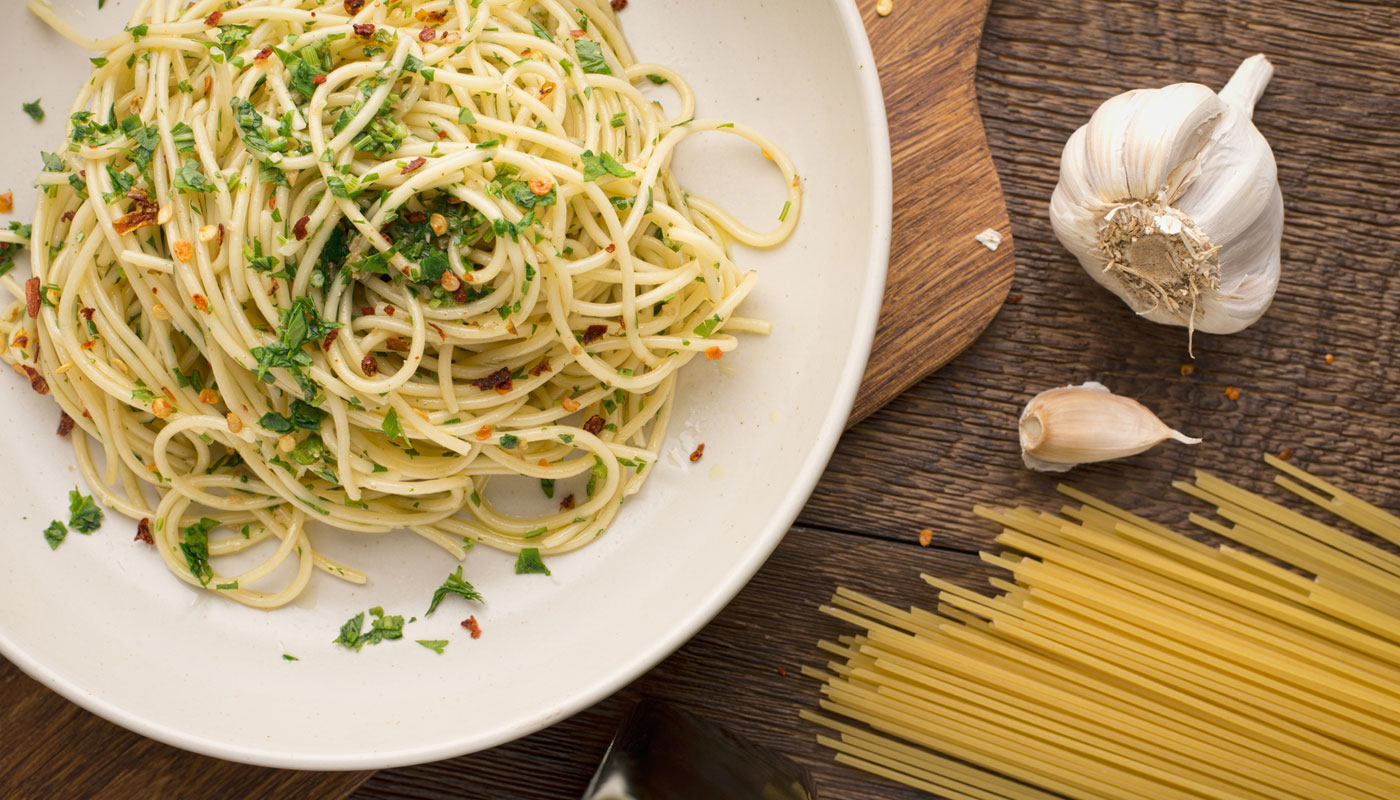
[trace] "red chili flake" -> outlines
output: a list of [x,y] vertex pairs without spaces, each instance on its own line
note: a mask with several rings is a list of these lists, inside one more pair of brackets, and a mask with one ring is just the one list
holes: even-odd
[[275,209],[277,199],[275,195],[269,196],[268,205],[268,209]]
[[395,313],[395,307],[389,303],[384,306],[384,312],[389,316],[393,316]]
[[705,355],[707,360],[720,360],[723,356],[723,351],[717,346],[711,346],[705,350]]
[[484,391],[504,387],[508,389],[512,386],[511,370],[507,367],[503,367],[482,378],[473,380],[472,384],[477,388]]
[[132,211],[113,221],[114,228],[119,235],[125,235],[138,229],[156,224],[157,216],[157,210],[153,205]]
[[607,326],[601,325],[591,325],[586,328],[581,338],[581,343],[587,345],[602,337],[607,331]]
[[154,545],[153,538],[151,532],[151,522],[149,518],[143,518],[139,521],[134,541],[141,541],[149,545]]
[[628,0],[611,0],[610,5],[613,11],[620,11],[626,8],[628,4]]
[[445,139],[447,136],[447,132],[444,130],[438,130],[436,132],[439,139]]
[[254,56],[255,63],[261,63],[266,61],[272,54],[272,48],[270,47],[265,47]]
[[322,347],[323,351],[328,351],[334,342],[338,337],[340,332],[339,329],[333,329],[327,334],[322,343]]
[[569,31],[571,37],[576,38],[581,38],[585,35],[585,31],[578,29],[573,29]]
[[427,326],[434,329],[439,335],[442,339],[446,339],[445,333],[441,327],[433,323],[429,322],[430,323],[426,323]]
[[305,239],[307,235],[307,226],[309,222],[309,216],[304,216],[297,220],[293,227],[293,232],[296,240],[301,241]]
[[318,86],[323,84],[327,81],[327,76],[323,74],[318,74],[312,77],[312,84]]
[[411,344],[407,341],[399,337],[390,337],[386,339],[385,344],[388,350],[398,352],[408,352],[411,348]]
[[1192,375],[1195,370],[1195,366],[1191,364],[1187,363],[1180,366],[1180,374],[1184,377]]
[[542,361],[530,370],[529,374],[536,377],[550,371],[551,366],[548,357],[545,357]]
[[223,16],[223,11],[214,11],[205,18],[204,22],[207,27],[214,27],[218,26],[220,21]]
[[475,617],[472,616],[461,622],[461,626],[471,632],[471,639],[479,639],[481,636],[481,629]]
[[85,321],[91,321],[95,313],[95,308],[89,307],[80,308],[80,314]]
[[213,81],[212,75],[206,75],[203,85],[203,91],[206,96],[211,93]]
[[195,293],[191,298],[194,305],[200,312],[208,312],[210,305],[208,300],[203,294]]
[[71,222],[74,218],[75,212],[71,210],[65,212],[61,217],[61,222]]
[[416,157],[411,161],[401,170],[401,174],[408,174],[417,170],[424,166],[426,162],[425,157]]
[[492,433],[492,428],[488,424],[480,428],[474,435],[477,440],[482,441],[489,439]]
[[21,367],[30,381],[32,389],[37,393],[42,395],[46,395],[50,393],[49,387],[45,378],[35,369],[27,365],[21,365]]
[[[785,666],[781,665],[777,665],[777,671],[780,676],[785,677],[787,676],[788,672]],[[625,4],[625,0],[621,0],[624,4]],[[614,2],[618,2],[618,0],[614,0]]]
[[365,0],[344,0],[343,5],[346,13],[353,15],[359,12],[364,6]]
[[465,304],[468,299],[468,294],[465,285],[452,292],[452,296],[454,301],[459,304]]
[[41,300],[40,297],[40,279],[36,277],[32,277],[26,280],[25,285],[26,301],[27,313],[30,318],[36,318],[39,312]]
[[425,27],[420,32],[418,37],[421,42],[432,42],[436,37],[436,30],[430,27]]
[[1237,388],[1233,386],[1228,386],[1224,392],[1228,399],[1232,401],[1237,401],[1241,395],[1241,391]]
[[587,420],[583,426],[583,430],[591,434],[596,435],[602,431],[606,424],[606,420],[602,416],[594,415]]
[[1024,296],[1017,294],[1019,295],[1012,295],[1007,298],[1007,304],[1019,304],[1022,300]]
[[374,24],[369,23],[357,24],[352,25],[353,30],[356,35],[363,38],[371,38],[375,33],[376,28]]
[[1324,360],[1326,364],[1330,365],[1334,363],[1334,358],[1333,354],[1329,353],[1324,356]]
[[931,529],[926,528],[920,531],[918,539],[920,546],[924,547],[928,547],[932,544],[933,532]]
[[568,494],[560,504],[560,511],[567,511],[575,508],[575,496],[572,494]]
[[371,306],[361,306],[359,310],[362,316],[367,316],[375,314],[375,309]]
[[0,213],[10,213],[13,209],[13,193],[9,191],[0,193]]
[[57,435],[64,437],[69,436],[75,425],[75,420],[65,412],[61,410],[60,418],[57,430]]
[[378,364],[373,354],[366,354],[362,360],[361,365],[362,372],[368,377],[372,377],[378,374]]
[[428,216],[425,212],[419,211],[412,211],[405,213],[404,220],[414,225],[422,224],[428,221]]
[[553,185],[549,180],[539,179],[531,179],[527,185],[533,195],[540,196],[545,196],[553,189]]
[[700,443],[690,455],[688,459],[692,462],[698,462],[703,456],[705,448],[705,444]]
[[610,254],[615,252],[616,248],[615,244],[610,243],[605,249],[605,252],[610,253]]
[[1278,455],[1279,459],[1286,461],[1291,459],[1294,455],[1293,449],[1289,447],[1285,447]]

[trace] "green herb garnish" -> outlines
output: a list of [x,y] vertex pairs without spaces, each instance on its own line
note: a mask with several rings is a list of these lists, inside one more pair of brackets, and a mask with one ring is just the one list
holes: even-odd
[[448,594],[455,594],[469,601],[484,602],[484,598],[471,584],[464,580],[462,567],[458,566],[455,572],[449,575],[441,586],[434,592],[428,609],[425,616],[432,614]]

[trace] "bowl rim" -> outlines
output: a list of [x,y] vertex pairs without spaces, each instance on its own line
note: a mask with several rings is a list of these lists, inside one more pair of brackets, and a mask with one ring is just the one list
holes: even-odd
[[425,747],[332,754],[297,754],[233,745],[157,723],[94,694],[51,671],[0,634],[0,655],[45,687],[94,714],[137,734],[187,751],[236,762],[263,767],[321,771],[375,770],[439,761],[506,744],[557,723],[616,693],[680,648],[719,614],[750,581],[785,537],[816,486],[846,426],[867,365],[882,306],[892,235],[893,202],[891,148],[884,99],[871,45],[857,4],[831,0],[830,7],[836,14],[855,59],[865,125],[872,138],[868,164],[873,221],[863,302],[856,310],[850,355],[825,417],[813,437],[810,452],[782,502],[755,539],[756,544],[666,637],[661,637],[563,705],[538,712],[511,725]]

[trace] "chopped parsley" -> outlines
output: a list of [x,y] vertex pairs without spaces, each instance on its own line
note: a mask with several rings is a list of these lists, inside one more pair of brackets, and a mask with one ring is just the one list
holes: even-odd
[[605,152],[600,156],[595,155],[591,150],[585,150],[580,157],[584,165],[583,176],[585,182],[593,181],[606,174],[621,178],[634,176],[635,172],[627,169],[609,153]]
[[444,650],[449,643],[448,640],[416,640],[416,643],[439,654],[443,654]]
[[180,168],[176,171],[173,182],[175,188],[181,191],[203,193],[212,191],[213,187],[204,175],[199,161],[192,157],[187,157]]
[[67,528],[61,521],[53,520],[44,532],[44,538],[52,550],[56,550],[66,537],[68,532]]
[[542,491],[546,497],[551,499],[554,497],[555,487],[555,480],[546,478],[540,480],[541,488]]
[[378,644],[384,641],[401,639],[403,635],[404,618],[400,615],[385,616],[382,607],[374,607],[368,611],[374,618],[368,631],[363,630],[365,613],[361,612],[342,625],[339,635],[333,642],[358,651],[366,644]]
[[720,316],[717,314],[705,320],[694,329],[694,333],[701,338],[709,338],[722,321]]
[[543,561],[537,548],[525,548],[520,551],[515,566],[515,574],[544,574],[548,576],[552,574]]
[[100,527],[103,517],[103,513],[97,505],[92,496],[83,495],[76,487],[69,494],[69,505],[70,517],[69,524],[73,529],[85,534],[91,534]]
[[445,597],[449,594],[455,594],[469,601],[484,602],[484,598],[471,584],[464,580],[462,567],[458,566],[455,572],[449,575],[441,586],[434,592],[428,609],[425,616],[430,615],[434,612]]
[[185,558],[189,572],[206,588],[213,577],[213,571],[209,561],[208,532],[220,524],[217,520],[205,517],[193,525],[186,527],[182,530],[184,541],[180,542],[179,547]]
[[295,298],[290,308],[282,312],[281,328],[277,340],[266,346],[252,348],[250,352],[257,362],[254,372],[260,380],[269,383],[276,381],[269,371],[274,368],[285,368],[297,382],[308,402],[313,402],[318,393],[317,387],[305,373],[303,369],[313,363],[310,355],[303,350],[304,345],[319,341],[340,327],[339,323],[324,321],[308,296]]
[[576,41],[576,49],[580,65],[585,73],[612,75],[612,71],[604,55],[600,44],[591,40],[581,39]]
[[385,435],[392,440],[403,437],[403,430],[396,411],[394,408],[390,408],[385,415],[382,430]]
[[650,82],[656,85],[663,85],[669,82],[666,78],[656,74],[647,74],[646,77]]
[[500,437],[499,445],[502,449],[511,450],[516,449],[520,443],[519,437],[511,434],[505,434]]
[[292,662],[299,661],[299,658],[296,657],[289,654],[282,654],[282,660]]
[[41,100],[37,99],[35,101],[22,104],[22,110],[36,122],[42,122],[45,117],[45,113],[41,107]]

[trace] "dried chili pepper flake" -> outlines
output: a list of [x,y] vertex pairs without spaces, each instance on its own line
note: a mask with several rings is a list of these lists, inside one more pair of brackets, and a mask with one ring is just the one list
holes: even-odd
[[214,11],[204,19],[204,24],[209,27],[214,27],[218,26],[223,16],[223,11]]
[[606,325],[591,325],[586,328],[580,340],[582,344],[586,345],[590,344],[605,335],[607,331]]
[[1228,386],[1225,390],[1224,394],[1232,401],[1237,401],[1241,395],[1241,391],[1237,388],[1233,386]]
[[509,387],[512,383],[511,376],[511,370],[507,367],[503,367],[482,378],[473,380],[471,384],[482,391],[494,389],[503,386]]
[[392,317],[395,313],[395,307],[387,303],[384,307],[384,313]]
[[312,84],[318,86],[324,84],[327,80],[327,76],[324,74],[316,74],[312,79]]
[[210,307],[209,301],[204,295],[196,293],[191,298],[194,305],[200,312],[208,312]]
[[1194,373],[1195,369],[1194,365],[1187,363],[1189,364],[1182,364],[1180,368],[1180,374],[1184,377],[1192,375]]
[[142,518],[138,524],[134,541],[140,541],[150,545],[154,545],[153,537],[151,533],[151,522],[150,518]]
[[254,62],[260,64],[266,62],[271,56],[273,51],[270,46],[262,48],[254,57]]
[[544,179],[533,179],[528,182],[528,187],[533,195],[540,196],[546,195],[552,190],[553,186],[551,181]]
[[613,11],[620,11],[626,8],[628,4],[628,0],[611,0],[610,5]]
[[452,295],[454,302],[461,304],[467,303],[468,297],[466,286],[460,286],[457,290],[453,291]]
[[605,248],[605,252],[610,254],[615,252],[616,248],[615,244],[611,243]]
[[482,633],[481,629],[475,617],[472,616],[461,622],[461,626],[469,631],[472,639],[479,639]]
[[579,402],[571,397],[565,397],[561,399],[561,404],[564,410],[571,413],[578,410],[580,406]]
[[68,436],[75,426],[75,420],[64,411],[60,411],[60,418],[57,430],[57,435],[64,437]]
[[388,350],[398,352],[408,352],[411,348],[411,344],[400,337],[389,337],[385,340],[385,344]]
[[554,82],[550,81],[546,81],[541,85],[538,96],[539,99],[543,99],[547,97],[555,90],[556,86]]
[[357,36],[364,38],[371,38],[375,33],[376,28],[374,24],[368,23],[357,23],[352,25],[352,29]]
[[48,384],[44,376],[32,367],[25,365],[21,365],[31,384],[31,388],[37,393],[41,395],[48,395],[50,392]]
[[480,441],[484,441],[490,438],[492,434],[492,426],[486,425],[480,428],[475,434],[475,438]]
[[575,498],[573,494],[569,494],[560,502],[560,511],[567,511],[575,508]]
[[156,225],[157,211],[153,208],[142,208],[130,212],[113,221],[113,226],[118,235],[125,235],[141,228]]
[[1023,296],[1018,294],[1016,295],[1010,295],[1007,299],[1007,303],[1013,305],[1018,304],[1023,300]]
[[786,677],[788,673],[786,667],[782,665],[778,665],[776,669],[779,675],[783,677]]
[[415,12],[414,16],[418,21],[426,23],[441,23],[445,21],[447,17],[447,10],[429,11],[424,9],[420,9]]
[[426,158],[422,157],[416,157],[409,162],[401,171],[401,174],[408,174],[417,170],[426,164]]
[[711,346],[705,350],[705,355],[707,360],[720,360],[723,356],[723,351],[717,346]]
[[176,259],[182,263],[187,263],[193,258],[194,252],[192,244],[188,240],[178,239],[172,243],[172,252]]
[[366,354],[361,362],[361,368],[366,377],[372,377],[378,374],[378,367],[377,360],[373,354]]
[[26,304],[26,309],[27,313],[30,318],[37,318],[41,303],[40,294],[40,279],[35,276],[26,280],[25,284]]
[[418,36],[419,40],[426,43],[433,41],[436,37],[436,29],[429,27],[425,27],[420,32]]
[[585,31],[578,29],[571,29],[569,32],[570,36],[577,39],[581,38],[585,35]]
[[375,314],[375,309],[371,306],[361,306],[359,310],[362,316],[367,316]]
[[1329,353],[1324,356],[1324,362],[1329,365],[1334,364],[1334,358],[1333,354]]
[[303,216],[294,223],[293,232],[296,240],[301,241],[305,239],[307,235],[307,227],[310,220],[309,216]]
[[583,428],[586,432],[595,436],[602,431],[606,424],[606,420],[601,415],[594,415],[584,423]]
[[1285,447],[1279,452],[1278,458],[1285,461],[1290,460],[1294,455],[1294,450],[1289,447]]
[[345,12],[352,15],[356,14],[363,9],[365,0],[344,0],[343,5]]
[[704,443],[700,443],[689,456],[689,460],[692,462],[698,462],[703,456],[705,449]]
[[0,193],[0,213],[10,213],[13,209],[13,194],[11,191]]
[[543,374],[550,371],[550,362],[547,356],[538,364],[529,370],[530,376],[538,377]]
[[445,333],[441,327],[433,323],[430,322],[425,324],[436,331],[441,338],[445,340],[446,338]]
[[72,221],[75,216],[75,212],[71,210],[64,212],[61,216],[61,221],[66,223]]
[[931,545],[933,537],[933,530],[926,528],[921,530],[918,537],[919,544],[923,547],[928,547]]

